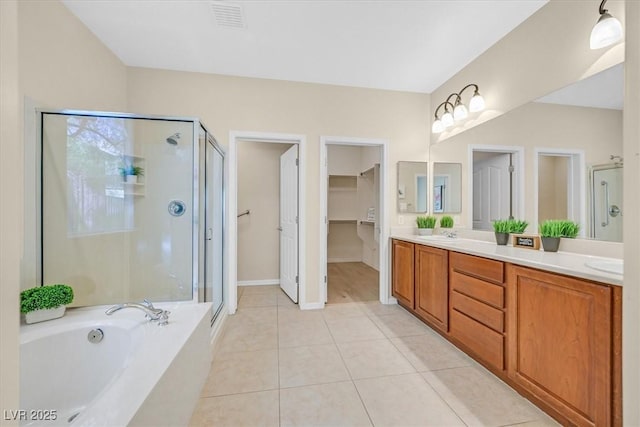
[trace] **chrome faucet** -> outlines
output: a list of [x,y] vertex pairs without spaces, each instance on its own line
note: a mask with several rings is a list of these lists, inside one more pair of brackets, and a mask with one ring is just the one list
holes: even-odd
[[135,308],[141,310],[146,313],[144,317],[152,321],[157,321],[159,326],[164,326],[168,324],[168,317],[170,312],[159,308],[155,308],[151,302],[145,299],[142,303],[138,303],[132,302],[115,305],[106,310],[104,314],[110,315],[119,310],[126,308]]
[[443,235],[449,238],[453,238],[452,239],[457,237],[457,235],[456,231],[452,231],[454,230],[450,231],[442,231],[442,235]]

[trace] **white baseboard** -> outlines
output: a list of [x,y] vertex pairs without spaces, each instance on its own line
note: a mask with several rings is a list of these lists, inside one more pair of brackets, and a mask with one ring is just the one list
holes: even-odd
[[301,303],[299,304],[300,310],[306,310],[323,309],[325,305],[324,303],[318,302],[316,303]]
[[279,279],[267,279],[265,280],[258,280],[238,281],[237,284],[239,286],[262,286],[277,285],[281,284]]
[[360,257],[353,257],[349,258],[347,257],[345,258],[328,258],[327,261],[329,263],[337,263],[356,262],[362,262],[362,258]]

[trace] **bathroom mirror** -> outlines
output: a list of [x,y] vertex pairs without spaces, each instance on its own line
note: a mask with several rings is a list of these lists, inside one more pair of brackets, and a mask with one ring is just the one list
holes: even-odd
[[[621,242],[621,229],[610,235],[599,230],[608,220],[610,225],[620,219],[623,208],[621,197],[623,158],[622,137],[623,63],[608,69],[521,106],[505,114],[430,146],[430,160],[434,162],[460,162],[462,166],[461,193],[465,208],[461,210],[462,223],[471,228],[477,216],[474,210],[474,150],[481,150],[486,146],[504,148],[503,152],[515,152],[522,149],[522,159],[513,159],[512,164],[518,177],[511,184],[509,191],[513,191],[513,214],[529,222],[528,232],[536,232],[538,222],[550,216],[570,218],[582,225],[582,237]],[[615,170],[612,177],[603,178],[598,175],[602,168]],[[610,230],[619,226],[604,225]]]
[[398,172],[397,201],[397,206],[398,212],[405,213],[423,213],[427,212],[427,194],[428,190],[427,177],[428,166],[426,162],[399,161],[397,167]]
[[459,163],[434,162],[433,165],[433,213],[457,213],[461,212],[461,173],[462,165]]

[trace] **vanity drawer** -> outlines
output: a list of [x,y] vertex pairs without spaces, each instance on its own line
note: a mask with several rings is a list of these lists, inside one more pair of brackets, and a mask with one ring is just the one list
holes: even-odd
[[453,291],[451,293],[451,308],[465,314],[475,320],[500,333],[504,332],[504,312],[460,293]]
[[504,263],[502,262],[459,253],[451,251],[450,253],[449,264],[453,270],[474,276],[496,283],[504,283]]
[[483,281],[479,279],[462,274],[452,270],[450,278],[450,283],[451,289],[486,303],[497,308],[504,308],[504,303],[505,299],[504,294],[504,287]]
[[504,338],[502,334],[496,332],[476,321],[455,310],[451,310],[449,322],[451,336],[465,346],[481,359],[499,370],[504,370]]

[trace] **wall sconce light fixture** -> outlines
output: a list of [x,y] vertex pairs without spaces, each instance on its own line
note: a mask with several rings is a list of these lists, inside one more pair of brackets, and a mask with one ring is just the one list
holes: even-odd
[[[480,95],[478,85],[474,84],[469,84],[457,93],[453,93],[442,103],[436,109],[434,122],[432,126],[432,133],[441,133],[445,129],[453,125],[454,121],[461,121],[468,117],[469,112],[473,113],[481,111],[485,108],[484,98]],[[464,91],[470,87],[474,87],[474,93],[469,103],[468,109],[462,101],[462,95]],[[438,115],[439,109],[444,106],[444,113],[441,118]]]
[[623,34],[622,26],[619,20],[613,17],[604,7],[607,0],[602,0],[599,9],[600,16],[591,33],[590,40],[590,48],[593,50],[609,46],[622,40]]

